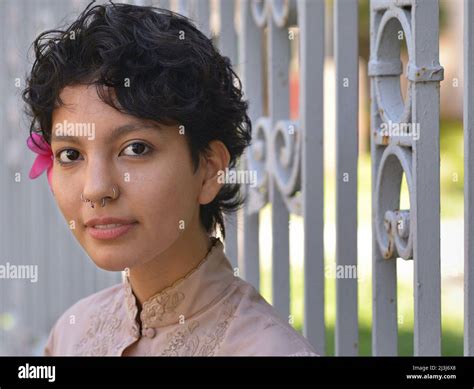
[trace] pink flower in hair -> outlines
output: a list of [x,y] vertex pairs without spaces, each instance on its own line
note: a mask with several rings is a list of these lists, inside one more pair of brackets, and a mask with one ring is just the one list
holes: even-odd
[[53,164],[53,155],[52,150],[50,146],[45,140],[42,135],[33,132],[27,140],[27,146],[34,152],[38,154],[33,164],[29,173],[29,178],[34,179],[41,175],[47,169],[47,176],[50,187],[51,187],[52,172]]

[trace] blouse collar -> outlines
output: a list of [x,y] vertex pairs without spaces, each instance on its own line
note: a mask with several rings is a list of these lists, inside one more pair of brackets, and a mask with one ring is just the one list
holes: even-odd
[[[142,325],[142,331],[148,328],[157,328],[182,322],[208,305],[220,295],[230,284],[234,278],[233,269],[224,253],[223,243],[216,237],[211,237],[213,244],[205,258],[192,270],[169,286],[151,297],[143,303],[140,318]],[[129,276],[125,273],[124,280],[125,298],[127,313],[133,324],[137,325],[136,319],[138,311],[137,302],[130,283]]]

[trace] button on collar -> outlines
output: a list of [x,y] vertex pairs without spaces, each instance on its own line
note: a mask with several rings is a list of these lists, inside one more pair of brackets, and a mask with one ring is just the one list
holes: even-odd
[[151,328],[147,328],[142,331],[142,334],[148,338],[152,339],[153,338],[154,338],[156,334],[156,330],[155,329],[150,327]]

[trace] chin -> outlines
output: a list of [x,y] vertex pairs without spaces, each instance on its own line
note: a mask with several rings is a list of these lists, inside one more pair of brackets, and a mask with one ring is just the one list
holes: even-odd
[[126,261],[123,262],[110,260],[99,260],[93,259],[94,264],[99,268],[103,270],[114,272],[124,271],[125,268],[129,267]]
[[100,253],[96,251],[89,254],[92,260],[96,266],[103,270],[116,272],[125,270],[125,268],[129,268],[133,266],[134,262],[130,258],[130,256],[124,255],[123,251],[120,253],[115,250],[110,250],[114,252],[106,253]]

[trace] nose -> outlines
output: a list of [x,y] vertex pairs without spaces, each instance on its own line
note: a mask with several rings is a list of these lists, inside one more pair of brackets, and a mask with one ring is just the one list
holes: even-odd
[[109,163],[103,158],[96,158],[93,160],[90,159],[84,173],[85,175],[83,189],[81,196],[82,201],[91,201],[94,208],[94,204],[103,204],[107,198],[112,199],[116,199],[118,196],[118,189],[114,177],[115,177],[113,164]]

